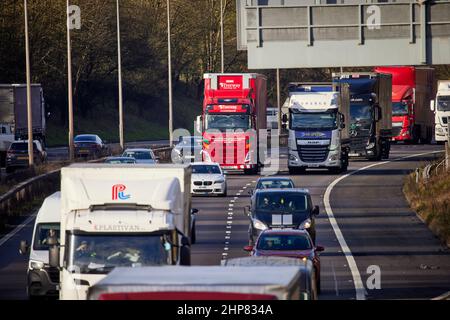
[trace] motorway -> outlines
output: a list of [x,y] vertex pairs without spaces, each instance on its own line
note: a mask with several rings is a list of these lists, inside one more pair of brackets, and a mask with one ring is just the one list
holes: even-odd
[[[410,209],[402,193],[404,176],[423,163],[436,157],[436,152],[442,150],[442,146],[428,145],[394,145],[391,160],[378,163],[360,160],[350,162],[349,175],[332,175],[325,171],[310,171],[305,175],[293,176],[296,186],[310,189],[315,205],[320,205],[321,213],[317,222],[317,242],[327,249],[321,256],[322,270],[322,293],[319,299],[429,299],[450,291],[450,253]],[[204,265],[218,265],[223,259],[246,256],[242,249],[247,240],[248,220],[243,213],[243,208],[249,204],[249,190],[253,188],[258,177],[230,174],[228,178],[228,198],[193,198],[193,207],[199,209],[197,225],[197,244],[193,246],[193,264]],[[27,258],[18,254],[19,241],[31,238],[33,219],[32,215],[4,238],[0,238],[0,299],[25,299]],[[368,278],[367,268],[374,265],[381,269],[381,289],[371,290],[365,285]],[[287,175],[286,155],[282,155],[280,175]]]

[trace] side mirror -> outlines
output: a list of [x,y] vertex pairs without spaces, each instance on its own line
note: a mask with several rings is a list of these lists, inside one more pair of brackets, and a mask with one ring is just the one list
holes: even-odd
[[249,190],[248,193],[250,196],[253,196],[254,192],[254,190]]
[[54,245],[49,247],[49,263],[50,267],[55,268],[59,268],[59,264],[60,250],[59,246]]
[[254,248],[253,246],[246,246],[242,249],[247,252],[252,252]]
[[431,100],[430,103],[430,107],[431,111],[433,111],[434,113],[435,109],[435,100]]
[[381,107],[377,104],[376,106],[375,104],[375,121],[378,122],[382,120],[382,111]]
[[191,210],[191,214],[194,215],[198,214],[199,212],[199,210],[194,208]]
[[312,212],[312,213],[314,216],[318,216],[320,214],[320,210],[319,206],[315,206]]
[[282,122],[285,124],[288,122],[288,118],[286,114],[283,114],[282,118]]
[[315,250],[318,252],[322,252],[326,250],[325,249],[323,246],[318,246],[320,245],[316,246]]
[[202,131],[202,116],[197,116],[196,121],[196,129],[197,133],[200,133],[201,135]]
[[24,255],[28,253],[29,249],[28,241],[24,240],[20,242],[20,246],[19,250],[20,254]]
[[191,243],[188,237],[183,236],[181,240],[182,247],[188,247],[192,244]]

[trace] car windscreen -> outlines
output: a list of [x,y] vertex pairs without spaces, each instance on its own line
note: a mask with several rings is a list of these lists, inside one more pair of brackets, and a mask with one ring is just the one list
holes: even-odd
[[136,163],[135,159],[131,158],[129,159],[107,159],[105,162],[109,164],[134,164]]
[[257,250],[265,250],[288,251],[299,251],[308,250],[312,249],[312,245],[307,235],[280,235],[275,235],[262,235],[259,239],[257,245]]
[[133,158],[137,160],[153,160],[152,156],[150,151],[128,151],[124,153],[123,157]]
[[33,250],[48,250],[49,247],[48,242],[49,238],[56,237],[58,245],[60,242],[60,223],[41,223],[36,226],[35,236],[33,244]]
[[258,184],[257,189],[277,189],[290,188],[294,188],[292,181],[288,180],[266,180],[264,181],[260,181]]
[[219,166],[215,165],[196,165],[192,166],[192,173],[195,174],[221,174],[221,172]]
[[97,140],[95,136],[85,135],[81,136],[79,136],[75,137],[74,141],[77,142],[96,142]]
[[288,192],[290,193],[276,192],[265,192],[257,195],[256,208],[257,212],[281,212],[285,213],[306,212],[308,209],[308,199],[306,194],[302,193]]

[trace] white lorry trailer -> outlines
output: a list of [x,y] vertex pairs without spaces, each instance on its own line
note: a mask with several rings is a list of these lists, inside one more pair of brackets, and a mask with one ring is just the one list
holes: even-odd
[[125,165],[111,166],[100,164],[79,164],[64,168],[61,172],[61,246],[50,247],[50,266],[60,266],[60,299],[65,300],[86,299],[87,289],[102,279],[112,270],[117,267],[137,267],[159,265],[190,265],[190,242],[188,238],[192,231],[189,187],[191,170],[188,166],[176,165]]
[[297,266],[257,267],[258,268],[241,267],[201,266],[186,267],[174,266],[166,266],[162,267],[126,268],[117,268],[104,279],[91,288],[88,295],[88,300],[218,300],[299,300],[303,299],[299,289],[299,279],[302,273]]
[[326,168],[333,172],[344,172],[348,169],[349,139],[349,131],[345,120],[349,119],[350,97],[348,84],[334,85],[330,83],[296,83],[290,85],[289,117],[285,114],[282,121],[289,124],[289,136],[288,149],[289,155],[288,166],[290,174],[302,173],[308,168]]
[[431,110],[435,112],[435,138],[436,142],[441,143],[447,141],[449,132],[448,131],[448,119],[450,116],[450,80],[442,80],[438,81],[438,85],[436,99],[431,101]]

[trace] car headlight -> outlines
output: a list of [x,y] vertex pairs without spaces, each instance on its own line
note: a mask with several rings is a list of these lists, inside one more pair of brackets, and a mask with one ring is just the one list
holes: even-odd
[[299,229],[309,229],[311,227],[312,223],[311,219],[308,219],[304,221],[299,227]]
[[221,184],[225,182],[225,180],[224,179],[220,179],[214,182],[216,184]]
[[253,225],[255,229],[261,230],[263,231],[268,229],[268,227],[262,222],[256,219],[254,220],[253,221]]
[[30,269],[35,270],[40,270],[44,268],[44,263],[39,261],[30,261]]

